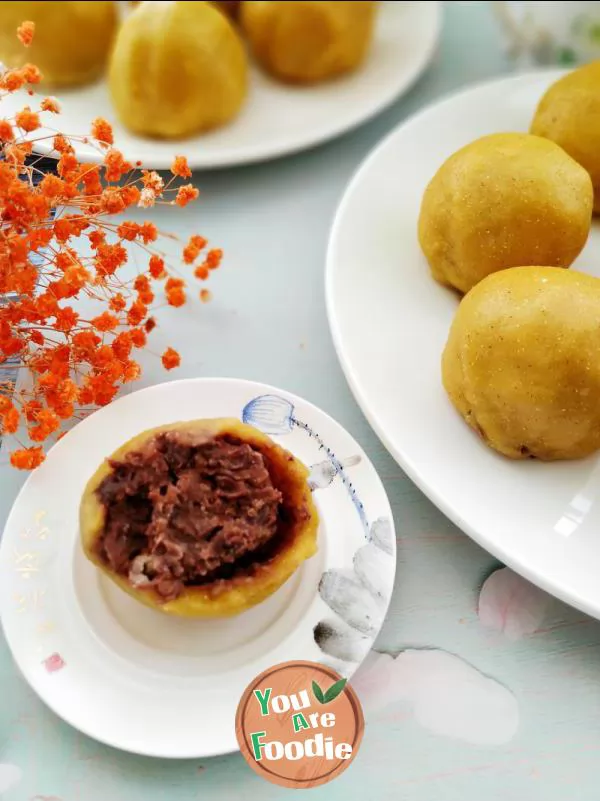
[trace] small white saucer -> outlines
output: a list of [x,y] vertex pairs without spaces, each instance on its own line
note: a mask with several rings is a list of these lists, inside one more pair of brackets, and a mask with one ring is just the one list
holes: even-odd
[[[29,477],[10,514],[0,548],[0,611],[5,634],[16,662],[31,687],[54,712],[87,735],[115,747],[140,754],[172,758],[206,757],[236,750],[235,711],[245,686],[258,674],[276,663],[297,659],[324,662],[349,678],[366,655],[382,624],[392,592],[395,570],[395,539],[389,502],[374,468],[355,441],[334,420],[304,400],[267,386],[233,379],[195,379],[162,384],[125,396],[84,420],[51,450],[45,463]],[[273,597],[235,618],[211,621],[174,619],[140,604],[109,582],[83,555],[78,536],[78,507],[85,483],[105,457],[135,434],[163,423],[221,416],[238,417],[269,434],[311,468],[311,483],[321,519],[318,551]]]

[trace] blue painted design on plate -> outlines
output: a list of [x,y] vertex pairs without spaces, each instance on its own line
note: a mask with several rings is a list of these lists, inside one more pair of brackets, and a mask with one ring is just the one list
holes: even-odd
[[312,429],[305,423],[296,418],[294,406],[289,400],[277,395],[261,395],[248,402],[242,410],[242,422],[251,425],[268,435],[277,435],[281,436],[289,433],[296,427],[302,430],[318,443],[319,449],[324,451],[334,470],[335,474],[339,476],[349,495],[357,511],[367,537],[369,533],[369,526],[364,508],[343,465],[332,450],[324,443],[319,434]]
[[323,619],[313,628],[314,641],[324,654],[342,662],[361,662],[382,625],[392,589],[387,580],[393,568],[393,529],[389,518],[378,518],[371,527],[368,543],[354,553],[352,569],[330,569],[323,574],[319,583],[319,595],[336,617],[332,619]]
[[361,661],[381,627],[391,592],[386,580],[394,565],[387,562],[393,559],[393,530],[390,519],[378,518],[370,527],[363,505],[347,475],[344,465],[353,466],[360,461],[360,457],[351,457],[342,463],[316,432],[296,417],[294,405],[288,400],[278,395],[261,395],[248,402],[242,410],[242,421],[269,435],[281,436],[291,433],[295,427],[305,432],[326,454],[331,470],[324,472],[323,463],[315,465],[315,475],[323,473],[321,483],[308,479],[312,490],[328,487],[335,476],[340,477],[359,515],[367,542],[354,553],[352,569],[331,569],[322,574],[319,584],[319,594],[335,617],[322,620],[314,627],[313,635],[315,642],[323,654],[341,662],[351,663]]

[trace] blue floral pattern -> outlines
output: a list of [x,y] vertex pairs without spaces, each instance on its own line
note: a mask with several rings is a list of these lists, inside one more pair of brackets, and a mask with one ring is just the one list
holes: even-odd
[[242,421],[256,428],[269,435],[283,435],[288,434],[296,427],[302,430],[319,445],[319,449],[325,452],[333,470],[334,476],[339,475],[358,513],[366,535],[368,535],[369,527],[364,508],[348,476],[344,465],[335,454],[323,441],[319,435],[305,423],[296,418],[293,404],[288,400],[280,396],[272,395],[261,395],[250,401],[244,408],[242,412]]
[[278,395],[260,395],[243,406],[242,421],[257,428],[267,435],[281,436],[289,434],[297,427],[317,442],[319,449],[326,453],[328,459],[311,467],[309,483],[313,491],[328,487],[339,475],[358,513],[368,542],[355,552],[352,569],[331,569],[324,572],[319,583],[319,595],[332,612],[332,617],[320,621],[314,628],[314,640],[324,655],[342,663],[357,663],[363,659],[382,625],[391,595],[394,553],[393,528],[389,518],[379,518],[369,525],[365,509],[345,471],[360,462],[360,457],[355,456],[340,460],[313,429],[295,416],[295,406],[287,399]]

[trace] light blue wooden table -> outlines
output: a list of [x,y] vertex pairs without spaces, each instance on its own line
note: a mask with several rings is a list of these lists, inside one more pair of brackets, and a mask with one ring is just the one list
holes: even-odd
[[[181,214],[157,213],[158,223],[183,235],[197,228],[225,248],[226,265],[213,283],[214,303],[181,309],[169,327],[169,339],[186,358],[179,376],[230,375],[272,383],[302,395],[334,416],[355,436],[373,460],[389,492],[397,525],[399,553],[396,591],[377,647],[395,654],[407,647],[434,647],[453,652],[512,691],[519,707],[520,726],[510,742],[494,746],[474,745],[427,731],[400,705],[367,716],[367,731],[360,754],[347,773],[330,785],[313,791],[311,797],[336,801],[365,797],[382,801],[598,801],[598,759],[600,748],[600,624],[555,602],[549,608],[541,631],[515,642],[483,627],[476,614],[479,587],[498,563],[454,527],[416,489],[379,444],[353,400],[336,360],[327,327],[323,294],[324,255],[329,226],[342,193],[355,168],[384,134],[418,108],[455,88],[508,71],[508,65],[487,3],[448,3],[440,51],[434,63],[410,94],[369,125],[331,144],[279,162],[194,177],[203,190],[204,201]],[[40,703],[17,674],[5,645],[0,640],[0,762],[20,768],[22,780],[4,794],[3,801],[188,801],[195,799],[263,801],[288,797],[290,791],[274,787],[254,775],[239,755],[201,761],[170,762],[133,757],[96,744],[61,722]],[[0,526],[4,521],[23,478],[0,463]],[[145,371],[145,384],[164,380],[164,374],[152,362]]]

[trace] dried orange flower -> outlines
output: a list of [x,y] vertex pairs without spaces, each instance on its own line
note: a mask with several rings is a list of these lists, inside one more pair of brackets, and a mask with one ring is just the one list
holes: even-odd
[[190,177],[192,174],[187,162],[187,159],[183,156],[176,156],[171,167],[171,171],[173,175],[184,178]]
[[22,44],[26,47],[30,46],[32,42],[34,36],[35,28],[35,23],[31,21],[24,21],[17,29],[17,35]]
[[198,235],[192,235],[183,250],[183,259],[185,263],[192,264],[206,246],[207,242],[204,238]]
[[190,184],[180,186],[175,199],[175,204],[181,207],[184,207],[197,198],[199,194],[198,190]]
[[119,150],[112,148],[106,152],[104,160],[105,168],[105,179],[108,181],[119,181],[122,176],[132,170],[132,166],[129,162],[125,161]]
[[40,106],[41,110],[51,112],[56,114],[60,113],[60,105],[56,99],[52,97],[47,97],[42,100]]
[[109,122],[99,116],[92,123],[91,132],[94,139],[103,144],[112,145],[114,141],[112,127]]
[[9,121],[5,120],[0,120],[0,142],[9,142],[13,141],[14,137],[13,127]]
[[[0,119],[0,296],[5,296],[0,308],[0,364],[27,371],[29,378],[19,389],[5,368],[0,375],[0,437],[15,437],[18,447],[9,455],[12,466],[31,471],[44,461],[44,444],[63,436],[68,421],[93,407],[111,403],[121,386],[139,378],[142,369],[132,355],[146,346],[147,338],[157,324],[151,307],[157,295],[160,305],[182,306],[187,300],[186,281],[168,263],[156,245],[162,235],[154,223],[114,220],[113,216],[134,208],[164,204],[184,206],[198,197],[198,189],[179,181],[190,177],[191,171],[184,156],[175,157],[168,182],[157,173],[132,166],[114,145],[111,125],[100,117],[91,122],[92,142],[101,154],[101,165],[81,163],[76,154],[76,138],[57,133],[49,137],[56,159],[46,159],[43,172],[39,156],[30,158],[34,146],[24,136],[40,128],[39,110],[58,114],[61,108],[53,97],[42,98],[38,108],[25,107],[12,119]],[[221,263],[221,250],[209,249],[205,237],[195,234],[182,247],[182,261],[203,281]],[[0,95],[40,82],[40,71],[29,63],[22,68],[0,71]],[[134,279],[124,274],[132,246],[139,249],[144,262]],[[161,356],[163,366],[169,371],[179,366],[182,358],[171,346]],[[34,31],[33,23],[22,23],[17,34],[24,44],[30,44]],[[84,298],[96,308],[90,317],[77,302]],[[211,293],[203,288],[199,299],[207,302]]]
[[21,69],[21,74],[25,83],[33,84],[37,84],[41,81],[42,77],[41,73],[37,66],[30,64],[25,64]]
[[40,127],[40,122],[38,114],[31,111],[30,107],[26,107],[15,115],[15,119],[16,125],[23,130],[30,133]]
[[150,208],[155,205],[156,199],[156,194],[152,190],[148,188],[143,188],[140,193],[140,197],[138,202],[138,206],[142,208]]
[[101,332],[106,332],[115,330],[119,324],[119,319],[114,315],[106,311],[89,321],[91,322],[92,327]]
[[164,259],[156,255],[151,255],[149,262],[149,272],[151,277],[158,280],[165,276],[165,264]]
[[162,362],[165,369],[170,370],[175,368],[179,366],[181,361],[180,356],[173,348],[169,347],[162,355]]
[[20,415],[18,411],[14,406],[0,416],[0,431],[4,434],[13,434],[17,432],[20,420]]
[[25,449],[21,449],[13,452],[10,456],[10,462],[12,466],[22,470],[32,470],[39,466],[44,460],[45,456],[42,447],[37,446]]

